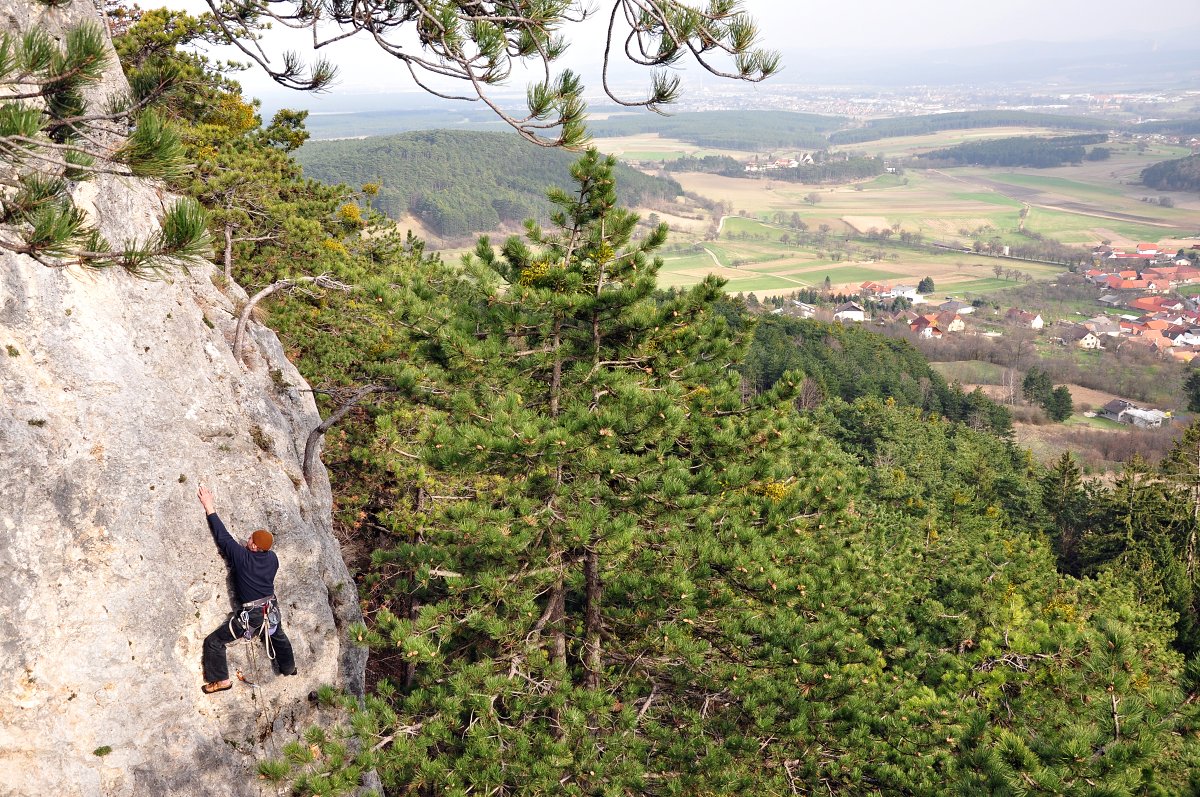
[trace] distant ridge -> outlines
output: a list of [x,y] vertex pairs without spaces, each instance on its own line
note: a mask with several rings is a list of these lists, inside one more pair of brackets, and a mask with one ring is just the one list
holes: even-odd
[[691,143],[698,146],[722,149],[756,151],[778,148],[818,149],[827,146],[825,134],[844,126],[848,120],[844,117],[781,111],[739,111],[682,112],[668,117],[645,114],[626,116],[590,122],[588,127],[596,137],[612,137],[650,133]]

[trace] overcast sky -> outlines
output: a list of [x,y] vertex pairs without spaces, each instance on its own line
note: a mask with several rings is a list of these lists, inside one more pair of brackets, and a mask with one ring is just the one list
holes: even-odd
[[[763,22],[764,39],[775,48],[787,47],[793,27],[798,24],[807,33],[814,29],[831,33],[826,37],[815,37],[811,44],[814,49],[889,47],[917,50],[935,46],[969,46],[1019,40],[1064,41],[1119,37],[1135,33],[1151,33],[1200,23],[1200,4],[1194,0],[1018,0],[967,2],[960,0],[908,0],[904,2],[884,2],[880,0],[841,0],[835,3],[807,3],[784,0],[747,0],[744,6]],[[808,34],[801,40],[809,47]]]
[[[1002,2],[965,3],[961,0],[910,0],[900,3],[877,0],[841,0],[835,3],[794,0],[744,0],[744,7],[759,21],[763,46],[795,54],[779,80],[804,83],[803,62],[824,53],[840,58],[854,56],[861,65],[884,52],[918,55],[923,51],[1027,41],[1063,42],[1138,37],[1142,41],[1200,26],[1200,1],[1191,0],[1006,0]],[[416,92],[406,72],[367,39],[359,37],[325,48],[323,52],[340,66],[338,90],[342,92]],[[559,64],[582,71],[589,86],[597,83],[590,69],[599,59],[609,0],[591,0],[602,10],[592,21],[567,33],[574,46]],[[264,97],[278,89],[254,69],[238,76],[249,95]],[[201,0],[170,0],[167,4],[195,11],[206,8]],[[301,36],[285,47],[303,50],[308,41]],[[525,79],[519,79],[513,88],[524,89]],[[1181,55],[1195,59],[1194,47]],[[276,53],[285,46],[269,46]]]

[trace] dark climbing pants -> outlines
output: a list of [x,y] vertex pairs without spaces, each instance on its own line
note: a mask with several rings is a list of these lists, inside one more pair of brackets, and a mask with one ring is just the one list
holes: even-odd
[[[203,646],[203,662],[204,676],[207,683],[211,683],[227,680],[229,676],[226,652],[226,646],[237,639],[242,638],[246,630],[235,613],[232,617],[206,637]],[[269,636],[271,648],[280,674],[289,675],[297,674],[292,647],[280,623],[274,633]],[[256,638],[262,637],[261,626],[263,619],[261,612],[252,610],[248,618]]]

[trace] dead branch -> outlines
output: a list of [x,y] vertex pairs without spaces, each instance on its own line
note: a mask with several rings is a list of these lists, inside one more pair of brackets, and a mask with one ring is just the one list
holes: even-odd
[[317,444],[329,428],[343,418],[361,400],[372,393],[381,392],[392,392],[397,389],[380,385],[371,384],[359,389],[324,421],[309,433],[306,443],[302,467],[302,474],[305,481],[311,487],[312,466],[316,458]]
[[236,329],[233,350],[235,361],[242,362],[241,354],[248,320],[255,306],[264,299],[277,292],[292,289],[303,283],[311,283],[317,287],[339,290],[346,292],[352,291],[352,287],[332,279],[326,274],[315,276],[309,276],[284,279],[273,283],[260,291],[251,298],[241,312]]

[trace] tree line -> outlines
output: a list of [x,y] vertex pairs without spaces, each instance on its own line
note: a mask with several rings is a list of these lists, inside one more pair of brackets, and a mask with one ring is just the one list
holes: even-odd
[[859,156],[833,156],[825,149],[815,151],[813,163],[800,163],[796,167],[772,169],[768,171],[746,171],[744,164],[728,156],[719,155],[697,156],[686,156],[664,163],[666,171],[694,171],[748,179],[764,179],[811,184],[860,180],[882,174],[885,168],[883,161],[879,158]]
[[1077,130],[1108,130],[1109,124],[1100,120],[1023,111],[1007,111],[989,110],[946,113],[870,120],[861,127],[842,130],[833,133],[828,137],[831,144],[850,144],[896,137],[926,134],[946,130],[1018,125]]
[[1191,155],[1186,157],[1157,163],[1143,169],[1141,173],[1141,180],[1144,185],[1160,190],[1185,191],[1193,192],[1200,191],[1200,156]]
[[844,117],[781,111],[709,111],[701,113],[679,113],[668,116],[636,115],[620,115],[590,122],[589,128],[595,136],[626,136],[651,133],[704,147],[756,151],[787,148],[808,149],[823,148],[827,143],[825,134],[845,123]]
[[918,158],[922,160],[953,165],[1010,166],[1025,166],[1039,168],[1048,168],[1070,163],[1077,164],[1082,162],[1086,155],[1086,146],[1106,142],[1108,137],[1106,133],[1053,137],[1014,137],[974,142],[966,142],[950,147],[919,154]]

